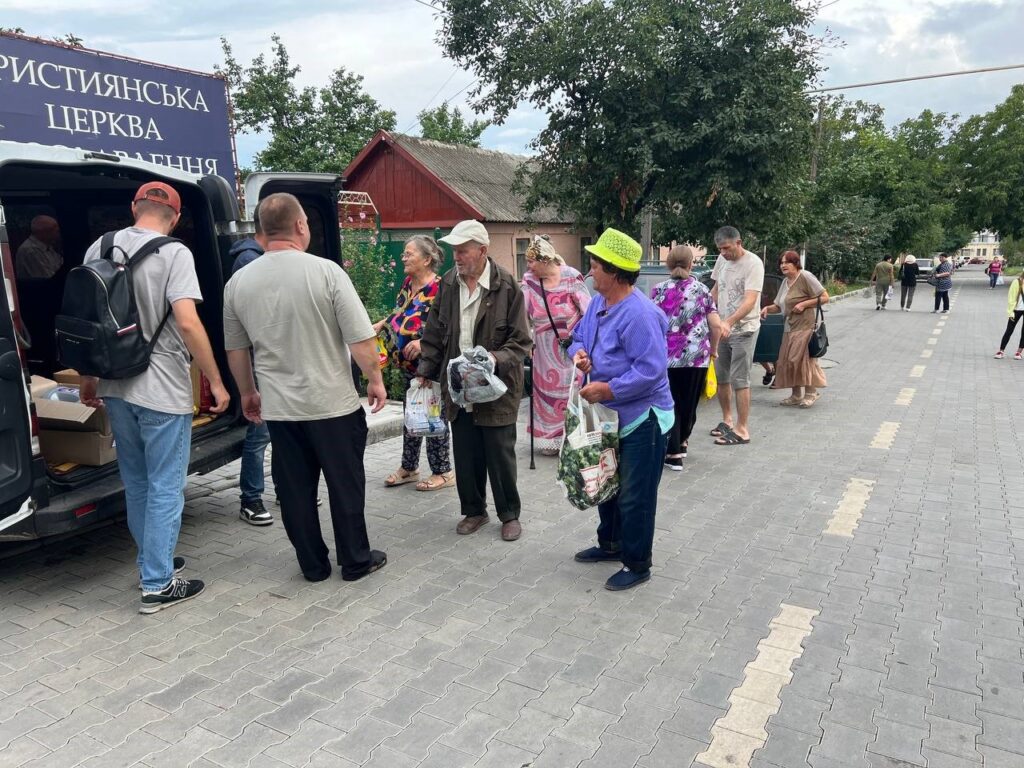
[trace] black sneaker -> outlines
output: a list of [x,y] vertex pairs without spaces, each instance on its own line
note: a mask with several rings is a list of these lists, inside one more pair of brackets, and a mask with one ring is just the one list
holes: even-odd
[[239,517],[244,521],[255,526],[264,526],[271,525],[274,521],[270,513],[265,507],[261,499],[255,500],[241,503]]
[[598,546],[594,546],[576,553],[574,559],[579,562],[621,561],[621,553],[604,550]]
[[166,608],[193,598],[202,593],[205,587],[204,583],[200,580],[188,580],[175,577],[164,590],[157,592],[143,592],[139,613],[144,614],[152,614]]
[[347,576],[343,574],[342,578],[346,581],[356,581],[377,571],[384,567],[387,563],[387,556],[385,552],[378,550],[371,550],[370,555],[370,564],[366,571],[354,576]]
[[[184,571],[186,562],[185,558],[181,556],[173,556],[173,576],[177,576]],[[141,580],[138,587],[141,592],[143,588]]]
[[664,461],[665,466],[671,470],[679,472],[683,471],[683,457],[666,457]]

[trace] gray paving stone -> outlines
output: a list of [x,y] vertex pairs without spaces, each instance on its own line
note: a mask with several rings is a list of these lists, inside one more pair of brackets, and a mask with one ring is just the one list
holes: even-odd
[[926,762],[921,752],[922,742],[929,734],[928,729],[918,729],[904,724],[886,720],[882,718],[876,718],[877,736],[876,740],[868,746],[868,750],[872,753],[902,761],[914,765],[924,766]]

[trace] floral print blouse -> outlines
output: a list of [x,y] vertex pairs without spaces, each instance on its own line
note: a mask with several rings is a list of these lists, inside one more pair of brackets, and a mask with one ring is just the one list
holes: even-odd
[[409,373],[415,374],[418,361],[408,361],[402,353],[405,347],[409,342],[420,338],[426,323],[428,312],[438,293],[440,281],[436,275],[433,280],[417,290],[414,289],[410,278],[406,277],[396,298],[395,309],[387,318],[386,323],[394,334],[395,344],[392,349],[390,363]]
[[671,279],[657,284],[652,288],[651,297],[667,316],[669,325],[667,333],[668,367],[682,367],[705,368],[709,366],[711,350],[709,315],[718,311],[708,288],[693,276],[680,280]]

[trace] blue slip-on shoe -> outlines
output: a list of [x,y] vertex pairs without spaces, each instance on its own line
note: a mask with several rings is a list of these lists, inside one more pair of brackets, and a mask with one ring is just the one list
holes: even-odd
[[629,589],[647,581],[650,579],[650,570],[642,572],[636,572],[631,570],[627,567],[623,567],[622,569],[607,580],[605,584],[606,589],[613,591],[617,591]]
[[576,553],[574,557],[575,561],[581,562],[621,561],[621,553],[604,550],[598,546],[594,546]]

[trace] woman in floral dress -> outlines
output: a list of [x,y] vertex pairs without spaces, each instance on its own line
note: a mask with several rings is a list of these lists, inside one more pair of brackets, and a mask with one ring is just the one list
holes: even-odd
[[528,270],[522,280],[526,310],[534,335],[534,347],[532,367],[534,404],[532,432],[542,455],[557,455],[561,444],[569,385],[574,372],[573,364],[564,351],[573,328],[582,317],[590,301],[590,296],[578,271],[566,265],[549,241],[543,237],[536,237],[526,251]]
[[665,261],[670,273],[670,279],[655,285],[652,290],[652,299],[667,315],[669,323],[667,334],[668,360],[668,377],[675,408],[675,422],[669,435],[665,464],[673,471],[681,471],[687,454],[688,440],[696,420],[697,407],[705,388],[708,367],[717,352],[721,331],[720,318],[709,290],[696,278],[689,275],[695,255],[694,249],[686,245],[673,247]]

